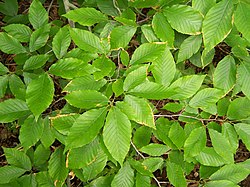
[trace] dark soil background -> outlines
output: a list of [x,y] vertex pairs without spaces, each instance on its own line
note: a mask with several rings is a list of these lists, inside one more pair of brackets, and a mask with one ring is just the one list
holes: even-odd
[[[19,133],[19,128],[17,124],[16,125],[2,124],[0,122],[0,167],[7,165],[7,162],[4,155],[2,147],[6,147],[11,148],[16,147],[19,143],[18,137]],[[59,6],[56,0],[52,1],[48,0],[44,4],[44,6],[47,10],[49,7],[49,15],[50,21],[61,19],[58,13]],[[231,48],[224,43],[221,43],[215,48],[216,52],[213,62],[215,66],[222,58],[230,53]],[[196,166],[190,175],[186,176],[188,183],[188,187],[198,187],[200,182],[199,171],[199,166]],[[235,156],[235,161],[240,162],[244,161],[250,158],[250,153],[242,142],[240,142],[239,147]],[[13,61],[14,55],[7,55],[0,52],[0,61],[8,67],[10,71],[14,72],[16,68],[15,62]],[[162,182],[165,181],[160,185],[169,187],[172,186],[169,182],[167,178],[166,170],[164,168],[162,173],[158,170],[154,173],[157,179]],[[19,14],[27,14],[31,1],[25,0],[19,0]],[[207,68],[203,69],[196,67],[187,61],[185,66],[194,68],[196,73],[209,71]],[[135,42],[131,42],[131,46],[128,50],[130,56],[139,44],[137,41],[133,40]],[[53,110],[62,108],[66,102],[63,100],[55,106],[51,106],[48,110],[53,111]],[[165,101],[151,101],[160,112],[160,108],[164,105]],[[250,176],[240,183],[240,186],[245,187],[250,187]],[[62,96],[61,89],[59,85],[55,79],[56,95]],[[71,183],[73,187],[81,186],[81,183],[76,177]],[[148,19],[138,14],[137,20],[141,22],[147,21]],[[5,26],[5,24],[3,21],[4,15],[0,13],[0,27]],[[151,9],[147,8],[141,10],[145,15]],[[5,98],[1,99],[0,100],[1,101],[12,97],[12,95],[6,94]],[[155,184],[154,180],[151,182]],[[72,2],[75,3],[77,6],[77,2]]]

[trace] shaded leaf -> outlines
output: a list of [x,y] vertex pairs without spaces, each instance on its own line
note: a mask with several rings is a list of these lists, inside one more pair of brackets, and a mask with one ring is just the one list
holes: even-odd
[[26,171],[27,170],[23,169],[13,166],[5,166],[0,168],[0,184],[6,184],[20,176],[26,172]]

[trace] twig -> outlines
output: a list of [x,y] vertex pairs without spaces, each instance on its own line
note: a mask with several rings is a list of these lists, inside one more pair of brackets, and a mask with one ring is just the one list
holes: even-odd
[[[145,160],[147,158],[143,156],[141,152],[137,149],[133,142],[131,140],[131,144],[132,146],[140,157]],[[156,182],[158,186],[159,187],[161,187],[160,181],[154,176],[153,177],[153,178]]]
[[[65,9],[65,11],[66,13],[70,11],[70,6],[72,9],[72,5],[73,6],[77,8],[76,6],[72,4],[67,0],[63,0],[64,5]],[[74,22],[69,19],[68,20],[69,24],[73,29],[75,26]]]
[[117,72],[116,80],[119,76],[120,74],[121,65],[122,66],[120,62],[120,56],[121,50],[119,49],[117,57],[118,60],[117,61],[118,65]]
[[136,147],[132,141],[131,140],[131,144],[132,146],[140,157],[144,159],[146,159],[140,152]]
[[194,119],[201,121],[212,121],[225,122],[225,120],[215,119],[206,119],[200,118],[193,116],[191,116],[180,114],[167,115],[163,114],[157,114],[159,115],[154,115],[154,117],[170,117],[168,118],[177,117],[183,117],[187,118]]
[[116,0],[113,0],[113,5],[117,10],[120,15],[121,15],[121,11],[117,5],[116,2]]
[[47,10],[48,15],[53,4],[54,0],[51,0],[51,1]]
[[68,176],[66,180],[67,187],[71,187],[70,177]]

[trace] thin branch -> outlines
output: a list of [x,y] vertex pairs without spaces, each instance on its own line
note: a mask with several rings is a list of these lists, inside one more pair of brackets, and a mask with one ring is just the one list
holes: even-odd
[[47,10],[48,15],[53,4],[54,0],[51,0],[51,1]]
[[138,155],[144,159],[146,159],[146,157],[144,157],[136,147],[132,141],[131,140],[131,144],[133,148],[134,148]]
[[159,115],[154,115],[154,117],[167,117],[171,118],[176,117],[183,117],[187,118],[194,119],[201,121],[212,121],[225,122],[225,120],[215,119],[207,119],[199,118],[194,116],[190,116],[181,114],[175,114],[171,115],[163,114],[157,114]]
[[121,11],[117,5],[116,2],[117,4],[116,0],[113,0],[113,5],[117,10],[120,15],[121,15]]
[[116,80],[118,78],[120,74],[120,70],[122,65],[120,62],[120,56],[121,50],[119,49],[117,57],[118,68],[117,69],[117,73]]
[[159,187],[161,187],[161,184],[159,180],[154,176],[153,178],[156,182],[158,186]]
[[[145,160],[146,158],[146,157],[142,155],[142,154],[136,147],[132,141],[131,140],[131,144],[132,146],[140,157]],[[153,177],[153,178],[156,182],[158,186],[159,187],[161,187],[160,181],[154,176]]]
[[[70,11],[70,7],[73,8],[71,7],[75,7],[78,8],[76,6],[72,4],[67,0],[63,0],[64,5],[65,9],[65,11],[66,13]],[[69,19],[68,20],[69,24],[73,29],[75,26],[74,22]]]

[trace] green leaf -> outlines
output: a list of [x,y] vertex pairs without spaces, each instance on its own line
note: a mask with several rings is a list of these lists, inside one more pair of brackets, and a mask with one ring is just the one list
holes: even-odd
[[172,112],[177,112],[183,109],[184,105],[180,103],[172,103],[171,102],[167,103],[166,105],[163,105],[165,106],[161,108]]
[[141,30],[143,35],[141,36],[144,37],[149,43],[153,42],[157,42],[159,41],[154,32],[151,26],[152,25],[146,24],[145,24],[141,26]]
[[234,154],[235,154],[237,149],[239,145],[238,141],[238,137],[236,132],[233,126],[234,125],[232,125],[229,123],[224,123],[222,126],[222,135],[227,139],[228,139],[231,146]]
[[149,171],[147,167],[145,165],[144,166],[142,162],[134,160],[135,159],[129,159],[129,162],[132,167],[138,172],[143,175],[152,177],[154,176],[151,171]]
[[169,47],[173,47],[174,40],[174,36],[175,36],[173,28],[172,28],[167,20],[163,14],[158,12],[153,17],[152,23],[152,27],[155,33],[159,39],[163,42],[167,42],[167,43]]
[[17,178],[26,172],[26,171],[27,170],[23,169],[13,166],[5,166],[0,168],[0,184],[6,184]]
[[125,48],[129,43],[136,31],[136,27],[129,26],[123,25],[125,26],[120,26],[116,27],[111,31],[110,38],[110,44],[112,49],[114,49]]
[[35,116],[37,118],[41,113],[47,109],[52,102],[53,101],[54,89],[54,85],[52,80],[48,74],[46,73],[44,73],[37,78],[31,81],[28,86],[27,88],[26,95],[26,101],[31,111]]
[[52,44],[52,49],[54,53],[57,58],[57,59],[61,59],[67,52],[68,47],[70,46],[71,40],[70,34],[68,28],[66,27],[62,27],[64,28],[60,28],[60,29],[56,34],[53,39]]
[[9,69],[0,62],[0,75],[4,75],[8,73],[9,71]]
[[234,86],[236,82],[236,67],[234,58],[230,56],[226,56],[219,62],[214,72],[214,81],[213,79],[214,87],[216,88],[224,90],[224,93],[228,93]]
[[89,143],[97,136],[100,130],[104,124],[105,116],[106,118],[107,109],[105,108],[101,108],[99,109],[93,109],[88,111],[84,113],[78,118],[76,120],[73,124],[73,125],[70,129],[68,136],[66,140],[66,145],[68,149],[73,148],[80,147]]
[[50,67],[49,72],[55,75],[60,76],[63,78],[70,79],[87,75],[94,73],[97,70],[93,66],[82,60],[75,58],[66,58],[58,60],[58,62],[54,64]]
[[175,145],[168,136],[172,123],[172,122],[169,121],[165,118],[159,118],[158,120],[157,118],[156,124],[157,132],[156,130],[157,135],[157,139],[158,138],[162,141],[168,146],[172,148],[178,148]]
[[24,101],[17,99],[9,99],[0,103],[0,119],[1,123],[6,123],[11,122],[27,115],[31,113],[30,112],[29,109],[27,105]]
[[83,168],[82,169],[84,177],[85,180],[83,181],[88,181],[93,179],[101,172],[102,172],[106,165],[108,158],[103,149],[99,149],[98,152],[97,156],[95,158],[90,164]]
[[80,115],[81,114],[77,114],[73,113],[72,114],[68,114],[58,115],[54,117],[50,117],[51,122],[51,126],[53,126],[53,128],[54,128],[60,133],[64,135],[68,135],[70,130],[70,129],[76,120]]
[[231,181],[236,184],[243,180],[244,179],[249,175],[249,170],[239,165],[233,164],[229,164],[231,165],[226,165],[224,166],[216,172],[210,176],[210,179],[213,180],[227,180]]
[[187,186],[183,171],[180,165],[173,163],[168,161],[167,164],[167,174],[168,178],[172,185],[180,187],[185,187]]
[[241,98],[237,98],[231,102],[228,108],[227,115],[228,118],[232,120],[233,119],[239,120],[241,119],[245,119],[250,116],[250,100],[248,98],[244,97],[239,97]]
[[48,163],[48,171],[50,176],[53,180],[54,184],[60,183],[58,184],[63,184],[68,175],[68,169],[66,167],[66,159],[64,154],[63,153],[63,149],[60,147],[53,152]]
[[80,90],[78,91],[74,91],[65,96],[65,98],[70,105],[80,108],[87,109],[99,107],[106,106],[108,103],[108,98],[104,95],[94,90]]
[[7,75],[3,75],[5,76],[0,76],[0,98],[3,98],[6,92],[6,91],[8,84],[9,80],[9,76]]
[[15,97],[15,98],[20,99],[25,101],[26,95],[26,87],[24,83],[23,82],[20,77],[15,74],[11,74],[13,75],[9,76],[9,87],[12,93]]
[[124,50],[121,50],[120,53],[121,62],[124,66],[128,66],[130,60],[128,52]]
[[171,149],[165,145],[161,144],[151,143],[151,144],[144,146],[140,149],[140,151],[147,154],[151,156],[159,156],[163,155],[163,154],[168,152]]
[[223,166],[225,164],[225,160],[219,155],[216,152],[213,147],[206,147],[199,153],[200,154],[196,156],[196,160],[201,164],[205,166],[210,166],[214,167]]
[[213,146],[215,151],[224,159],[227,164],[235,163],[234,162],[234,157],[232,148],[230,144],[229,140],[220,133],[215,130],[211,129],[209,129],[209,133],[212,143]]
[[50,25],[46,25],[38,29],[32,33],[30,38],[29,47],[30,52],[33,52],[37,50],[46,45],[48,38],[49,40]]
[[50,147],[55,140],[55,137],[52,131],[52,129],[50,125],[50,122],[48,117],[47,116],[44,120],[44,130],[40,140],[44,147],[46,148]]
[[18,40],[18,41],[23,42],[29,42],[32,31],[28,26],[21,24],[12,24],[8,25],[2,28],[7,32],[7,33]]
[[118,187],[116,186],[123,187],[133,187],[134,185],[134,170],[131,168],[129,163],[127,162],[124,163],[124,164],[115,176],[111,184],[111,187]]
[[50,56],[45,54],[40,54],[42,55],[36,55],[32,56],[27,60],[26,60],[24,65],[23,68],[25,70],[32,70],[37,69],[41,67],[49,60]]
[[112,76],[116,67],[116,66],[113,61],[106,57],[106,56],[103,55],[101,56],[95,60],[92,64],[94,67],[98,69],[99,70],[93,73],[95,80],[99,80],[105,77],[106,76],[110,76],[108,77]]
[[124,93],[123,86],[123,80],[121,79],[117,79],[114,83],[113,81],[112,88],[112,89],[115,95],[115,97],[117,97],[123,94]]
[[104,53],[104,50],[101,44],[101,42],[99,38],[97,36],[90,32],[85,30],[82,30],[77,28],[74,28],[70,29],[70,34],[73,40],[77,46],[81,49],[85,51],[93,52]]
[[[162,169],[163,165],[164,163],[165,165],[163,158],[155,157],[152,157],[144,159],[143,164],[143,165],[147,167],[149,171],[154,172],[159,169]],[[160,145],[162,144],[158,144],[156,145]]]
[[[205,88],[201,90],[190,100],[189,105],[194,108],[200,108],[207,112],[211,113],[211,111],[209,109],[210,106],[216,104],[220,98],[224,95],[223,91],[215,88]],[[211,114],[214,114],[218,111],[214,111],[216,112]]]
[[47,160],[48,160],[51,153],[51,151],[49,147],[46,148],[42,145],[44,144],[39,144],[36,148],[35,152],[34,153],[34,159],[33,163],[34,165],[38,170],[41,166],[41,169],[43,165],[47,164]]
[[1,2],[0,5],[0,12],[6,15],[7,16],[13,17],[17,15],[18,11],[18,4],[17,0],[4,0],[4,2]]
[[203,22],[202,29],[204,44],[205,47],[207,51],[211,50],[214,47],[219,43],[225,39],[230,32],[232,28],[233,19],[232,16],[234,7],[232,1],[233,0],[222,0],[210,9],[206,15]]
[[151,187],[151,181],[149,176],[146,176],[141,174],[137,172],[136,177],[136,187]]
[[74,79],[71,81],[64,87],[63,91],[70,92],[80,90],[95,90],[97,91],[104,86],[107,82],[105,79],[98,80],[98,81],[94,79],[95,78],[91,75],[84,75],[83,77],[79,77]]
[[128,91],[134,88],[143,82],[146,81],[148,66],[149,65],[144,65],[134,70],[127,75],[124,81],[123,88],[124,91]]
[[154,117],[153,114],[152,110],[148,101],[142,98],[135,97],[130,95],[126,95],[124,99],[124,102],[117,103],[117,107],[125,114],[127,115],[129,119],[134,121],[142,125],[148,126],[149,127],[155,129]]
[[123,113],[117,108],[116,107],[112,107],[109,112],[107,116],[105,125],[103,131],[103,139],[106,146],[109,152],[110,152],[114,159],[115,159],[121,164],[119,165],[123,165],[123,162],[129,150],[130,146],[131,132],[132,134],[131,124],[127,116]]
[[139,126],[141,127],[137,128],[133,135],[133,142],[137,148],[140,148],[149,144],[151,139],[151,135],[152,133],[150,129],[148,128],[150,127],[143,126]]
[[196,10],[189,6],[185,5],[173,5],[175,6],[165,8],[163,11],[163,12],[171,26],[177,31],[184,34],[192,35],[196,35],[200,34],[201,27],[203,18],[201,14]]
[[168,135],[170,139],[176,146],[176,147],[180,149],[182,146],[183,148],[184,143],[186,139],[184,130],[180,125],[178,122],[174,122],[171,126],[170,131],[169,129],[169,133]]
[[43,172],[38,172],[36,175],[36,179],[38,186],[45,187],[54,187],[54,185],[52,180],[49,175],[47,171],[41,171]]
[[72,10],[63,15],[65,17],[75,22],[77,22],[81,25],[86,26],[91,26],[95,24],[100,22],[108,20],[107,19],[107,17],[99,11],[93,8],[77,8],[79,9]]
[[28,156],[22,151],[18,150],[15,148],[3,148],[6,159],[8,163],[9,164],[13,166],[17,166],[16,167],[24,169],[28,171],[31,170],[31,162]]
[[176,62],[181,62],[187,59],[188,59],[198,52],[201,46],[202,42],[202,36],[200,35],[196,35],[198,36],[191,36],[185,39],[182,43],[180,47],[180,49],[178,55],[178,61]]
[[28,13],[30,23],[31,23],[34,29],[38,29],[42,27],[48,23],[48,16],[47,12],[39,0],[33,0],[30,6],[29,11],[29,15]]
[[240,187],[240,186],[228,180],[217,180],[215,181],[210,181],[207,183],[206,183],[204,187],[212,187],[216,186],[231,187]]
[[250,81],[250,67],[249,63],[243,62],[238,66],[237,71],[237,80],[240,86],[242,91],[248,98],[249,100],[250,98],[250,84],[249,86],[248,81]]
[[250,6],[248,2],[240,1],[238,2],[237,8],[235,12],[235,25],[239,31],[240,32],[242,33],[243,37],[247,39],[250,43],[250,36],[249,32],[248,32],[250,28],[250,24],[248,20],[250,19]]
[[211,8],[216,4],[216,0],[193,0],[192,3],[192,7],[200,12],[204,15],[206,15],[210,8]]
[[4,52],[4,53],[11,54],[18,54],[27,52],[26,50],[17,39],[3,32],[1,32],[0,35],[0,41],[1,45],[0,46],[0,50]]
[[20,132],[19,139],[22,145],[26,150],[30,147],[34,145],[38,142],[41,137],[43,133],[44,127],[44,122],[41,118],[36,121],[36,120],[32,115],[25,120],[23,125],[21,127]]
[[191,75],[187,76],[184,76],[178,79],[173,83],[169,86],[168,91],[170,93],[172,92],[171,96],[168,97],[168,98],[176,100],[181,100],[189,98],[193,96],[200,88],[205,77],[205,75]]
[[83,146],[84,147],[75,148],[69,151],[68,156],[68,164],[70,168],[74,169],[78,169],[83,168],[89,165],[94,162],[98,154],[98,149],[100,149],[99,140],[98,138],[88,144]]
[[250,133],[250,125],[245,123],[238,123],[234,125],[236,131],[239,136],[239,137],[243,142],[249,151],[250,149],[250,141],[249,137]]
[[162,43],[145,43],[141,45],[134,51],[134,52],[131,59],[130,64],[139,64],[147,62],[152,62],[156,59],[161,55],[162,55],[166,48],[166,44]]
[[[156,59],[152,62],[151,69],[154,79],[155,77],[155,82],[161,84],[165,86],[169,86],[169,85],[174,78],[176,71],[176,67],[174,59],[169,49],[167,47],[164,52]],[[167,75],[169,76],[166,76]]]
[[206,131],[204,127],[200,127],[191,131],[190,135],[187,138],[184,144],[184,156],[185,160],[187,160],[191,157],[193,157],[197,155],[205,148],[206,144]]
[[168,88],[162,85],[157,83],[151,82],[147,80],[143,83],[130,90],[129,93],[136,96],[141,97],[148,99],[157,99],[155,100],[165,99],[172,95],[173,93],[173,91],[171,91],[169,92]]

